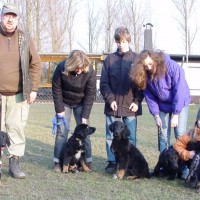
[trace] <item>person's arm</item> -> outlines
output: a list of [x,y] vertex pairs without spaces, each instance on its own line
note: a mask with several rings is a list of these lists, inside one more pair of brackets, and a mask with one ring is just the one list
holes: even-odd
[[144,98],[144,95],[142,90],[138,90],[137,88],[133,86],[133,93],[134,97],[133,102],[130,106],[129,109],[134,112],[137,112],[140,104],[141,104]]
[[[86,83],[84,95],[83,109],[82,114],[82,118],[87,119],[89,119],[89,115],[90,115],[93,103],[95,98],[96,90],[96,74],[92,66],[90,66],[90,71],[87,73],[90,73],[90,76]],[[85,123],[87,123],[85,119],[84,122]]]
[[185,74],[183,69],[179,64],[174,61],[170,59],[168,63],[169,67],[168,68],[169,73],[171,77],[171,81],[172,87],[171,87],[173,99],[172,106],[172,111],[174,115],[179,115],[185,103],[186,96],[190,97],[190,92],[185,78]]
[[144,91],[144,94],[146,102],[150,112],[153,116],[158,115],[159,115],[159,108],[156,97],[154,95],[150,89],[148,88],[148,84],[147,87]]
[[188,134],[189,133],[186,133],[178,138],[173,146],[173,148],[177,151],[179,155],[182,160],[186,161],[190,159],[191,159],[190,151],[187,150],[186,147],[187,149],[187,144],[190,140],[190,138]]
[[104,60],[101,74],[100,83],[100,91],[105,101],[106,101],[110,106],[112,102],[115,101],[115,96],[112,91],[110,86],[109,73],[109,69],[110,65],[109,56]]
[[31,78],[31,83],[32,87],[31,91],[27,100],[29,104],[33,103],[35,100],[37,96],[37,93],[41,79],[41,60],[39,55],[34,44],[32,39],[30,37],[30,63],[29,70]]
[[62,92],[62,83],[61,79],[62,75],[62,70],[64,66],[64,62],[60,62],[62,63],[59,63],[54,72],[52,79],[52,93],[54,104],[55,109],[56,113],[60,113],[64,112],[65,109],[64,108]]

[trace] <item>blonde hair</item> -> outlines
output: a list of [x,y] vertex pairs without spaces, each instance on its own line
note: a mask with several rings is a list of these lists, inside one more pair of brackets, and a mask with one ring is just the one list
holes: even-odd
[[83,51],[79,50],[73,50],[69,55],[67,59],[66,58],[65,67],[64,74],[67,75],[71,72],[74,72],[77,68],[82,69],[84,73],[88,72],[89,68],[89,67],[91,63],[89,59]]
[[156,64],[156,70],[155,74],[152,79],[152,80],[161,78],[161,77],[165,75],[166,71],[165,57],[163,52],[159,51],[157,51],[143,50],[138,56],[136,59],[135,63],[132,65],[130,73],[130,77],[131,79],[140,90],[144,90],[146,88],[147,82],[147,72],[145,69],[144,60],[149,56]]

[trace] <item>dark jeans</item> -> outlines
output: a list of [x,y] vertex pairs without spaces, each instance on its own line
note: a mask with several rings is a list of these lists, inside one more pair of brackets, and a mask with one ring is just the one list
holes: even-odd
[[[68,137],[69,129],[66,129],[64,125],[65,124],[61,124],[57,126],[57,132],[55,141],[54,152],[54,157],[53,161],[55,162],[59,162],[59,157],[63,146],[66,141],[67,141]],[[72,112],[73,110],[74,117],[77,125],[82,123],[82,112],[83,106],[81,105],[79,105],[75,107],[71,107],[65,106],[65,115],[66,119],[70,126],[70,121]],[[86,161],[87,162],[92,162],[92,153],[90,137],[89,136],[85,139]],[[59,118],[58,121],[59,123]]]

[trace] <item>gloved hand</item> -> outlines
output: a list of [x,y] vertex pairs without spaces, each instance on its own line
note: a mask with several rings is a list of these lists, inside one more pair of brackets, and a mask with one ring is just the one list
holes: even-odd
[[156,124],[158,127],[162,127],[162,121],[159,115],[154,115],[154,117]]
[[171,119],[171,127],[173,128],[178,126],[178,115],[173,115]]

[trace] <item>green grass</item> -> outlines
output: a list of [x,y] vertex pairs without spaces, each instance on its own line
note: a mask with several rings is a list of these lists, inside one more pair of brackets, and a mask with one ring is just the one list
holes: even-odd
[[[178,200],[191,199],[195,200],[199,199],[199,194],[194,190],[183,187],[183,181],[177,179],[174,181],[168,181],[164,179],[151,178],[149,179],[140,179],[131,181],[127,180],[118,180],[112,179],[112,175],[105,173],[104,169],[107,164],[105,145],[105,117],[103,113],[104,104],[95,104],[92,110],[90,122],[91,126],[95,126],[97,129],[95,134],[91,136],[93,155],[93,166],[95,170],[93,173],[86,173],[70,174],[56,173],[52,171],[52,162],[55,137],[51,133],[52,126],[51,121],[54,115],[54,111],[53,104],[32,104],[30,112],[29,119],[26,130],[26,134],[27,142],[25,155],[22,159],[21,165],[26,174],[26,179],[22,180],[14,179],[8,175],[8,160],[4,153],[3,162],[3,173],[0,190],[0,199],[3,200],[30,200],[34,199],[45,200],[111,200],[147,200],[174,199]],[[147,160],[152,171],[157,161],[159,153],[157,146],[157,130],[152,116],[150,114],[145,104],[143,107],[143,115],[138,118],[137,146],[142,152]],[[189,110],[188,129],[192,128],[194,123],[199,105],[190,105]],[[72,132],[75,125],[73,117],[71,128]],[[174,136],[172,133],[172,142],[174,142]]]

